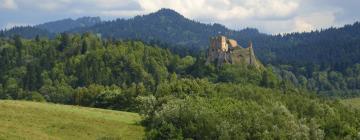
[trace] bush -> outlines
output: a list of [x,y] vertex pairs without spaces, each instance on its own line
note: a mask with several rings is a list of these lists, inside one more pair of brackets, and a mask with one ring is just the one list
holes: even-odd
[[45,98],[38,92],[32,91],[34,92],[30,92],[30,99],[28,100],[39,102],[46,102]]

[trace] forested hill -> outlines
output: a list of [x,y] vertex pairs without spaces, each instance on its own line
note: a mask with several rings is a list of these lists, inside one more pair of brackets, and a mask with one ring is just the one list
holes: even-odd
[[[332,28],[306,33],[294,33],[283,35],[269,35],[261,33],[256,29],[248,28],[239,31],[231,30],[220,24],[206,24],[191,20],[170,9],[163,9],[147,15],[137,16],[130,19],[118,19],[111,21],[100,21],[96,18],[89,18],[85,20],[87,24],[80,24],[79,19],[66,22],[69,20],[62,20],[48,23],[33,27],[19,27],[0,33],[4,36],[11,36],[18,34],[28,38],[33,38],[38,34],[44,36],[55,37],[54,32],[65,31],[75,33],[91,32],[96,33],[104,38],[127,39],[138,39],[147,42],[168,47],[172,45],[172,50],[180,54],[198,53],[200,49],[205,50],[209,44],[209,37],[220,34],[225,35],[238,41],[240,45],[246,46],[250,40],[254,45],[255,52],[261,61],[266,64],[289,64],[302,65],[315,64],[324,67],[330,67],[331,69],[340,70],[360,61],[360,55],[356,55],[360,53],[360,24],[356,23],[339,28]],[[72,24],[68,24],[75,22],[76,27]]]
[[258,44],[254,46],[263,47],[262,49],[257,48],[265,55],[259,56],[267,62],[272,63],[282,64],[286,63],[295,64],[293,63],[300,64],[313,63],[322,65],[322,66],[334,68],[338,70],[344,69],[347,65],[353,64],[360,61],[360,39],[360,23],[356,21],[356,23],[339,28],[332,28],[326,29],[319,31],[315,31],[307,33],[294,33],[288,34],[281,36],[273,36],[269,37],[266,41],[260,39],[264,38],[255,38],[254,42]]
[[[138,16],[128,19],[118,19],[111,21],[95,22],[98,24],[86,26],[74,28],[72,27],[73,21],[80,25],[76,20],[66,19],[47,23],[32,27],[18,27],[2,32],[2,35],[7,36],[11,36],[18,34],[22,36],[27,33],[28,28],[39,28],[47,30],[51,36],[53,32],[67,31],[65,32],[79,33],[88,32],[99,33],[104,38],[129,39],[140,39],[146,42],[157,42],[166,43],[175,46],[185,46],[193,49],[206,48],[208,45],[209,37],[217,35],[220,33],[238,40],[241,40],[240,44],[243,45],[247,44],[249,40],[257,36],[267,36],[267,35],[259,33],[257,29],[247,28],[240,31],[231,30],[220,24],[206,24],[191,20],[170,9],[162,9],[158,11],[147,15]],[[26,38],[35,38],[37,32],[41,35],[47,35],[39,31],[33,31],[32,36],[27,35]],[[95,18],[89,18],[97,21]]]
[[82,17],[75,20],[70,18],[66,19],[49,22],[42,24],[34,26],[41,29],[49,30],[47,31],[54,33],[59,33],[77,28],[86,27],[92,26],[101,22],[101,21],[100,17]]

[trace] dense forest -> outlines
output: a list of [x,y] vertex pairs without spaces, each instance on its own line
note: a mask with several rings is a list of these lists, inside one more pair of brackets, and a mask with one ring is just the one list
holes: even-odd
[[[19,36],[0,39],[0,99],[28,100],[76,105],[121,110],[141,113],[144,119],[142,123],[146,128],[146,135],[148,139],[360,139],[360,111],[343,105],[336,99],[329,99],[321,97],[306,88],[313,81],[321,83],[325,79],[339,79],[339,74],[331,72],[318,72],[318,78],[308,79],[304,76],[300,79],[290,72],[291,67],[275,67],[270,65],[259,69],[251,66],[241,65],[225,65],[219,68],[212,65],[205,65],[205,55],[189,56],[181,56],[173,53],[169,50],[138,41],[126,40],[102,39],[92,33],[76,34],[61,33],[53,39],[49,39],[38,36],[34,39],[25,39]],[[360,70],[359,65],[353,65],[342,78],[348,80],[345,76],[360,76]],[[340,88],[346,85],[339,85]],[[315,85],[319,89],[321,86]]]

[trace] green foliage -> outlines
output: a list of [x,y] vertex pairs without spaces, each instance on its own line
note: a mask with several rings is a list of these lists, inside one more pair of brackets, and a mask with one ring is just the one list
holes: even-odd
[[177,97],[177,93],[156,97],[152,96],[146,97],[141,97],[139,102],[143,104],[141,111],[145,117],[144,124],[148,129],[148,138],[153,139],[176,139],[180,137],[183,139],[337,139],[348,138],[353,139],[358,137],[359,123],[353,123],[360,121],[359,117],[360,112],[349,109],[335,101],[326,100],[322,100],[310,95],[295,92],[290,90],[285,94],[279,89],[270,89],[247,85],[249,86],[230,84],[209,84],[213,92],[207,91],[198,91],[200,95],[204,94],[208,96],[200,96],[192,94],[189,90],[186,95],[181,98]]
[[[199,78],[206,78],[213,82],[228,82],[246,84],[251,84],[255,85],[268,86],[263,83],[264,79],[268,82],[273,84],[273,87],[277,86],[277,78],[271,70],[264,70],[261,68],[257,68],[253,66],[249,65],[237,65],[225,64],[221,67],[217,67],[212,64],[206,65],[205,66],[205,62],[204,58],[201,57],[197,59],[197,60],[192,66],[188,67],[187,71],[189,71],[192,76]],[[268,78],[270,79],[265,79]]]
[[258,73],[262,72],[258,69],[252,66],[240,65],[225,65],[219,70],[218,74],[219,73],[218,81],[223,82],[232,82],[246,84],[250,84],[259,85],[261,81],[262,76]]
[[[354,64],[341,71],[335,71],[328,68],[324,69],[320,69],[316,68],[310,69],[310,68],[306,70],[305,67],[301,67],[286,65],[281,65],[276,68],[274,67],[276,73],[281,77],[282,81],[286,81],[288,83],[292,86],[294,86],[306,89],[317,92],[318,94],[327,96],[348,98],[360,96],[359,92],[360,88],[359,84],[360,82],[360,64]],[[319,65],[315,65],[311,67],[320,67]]]
[[264,71],[263,71],[262,75],[262,79],[260,83],[260,85],[264,86],[265,87],[271,88],[275,88],[279,86],[279,82],[278,79],[275,74],[272,70],[273,69],[269,68],[267,69]]
[[165,83],[171,77],[170,73],[186,75],[186,71],[195,61],[194,57],[189,56],[182,58],[176,55],[171,54],[168,50],[148,46],[139,41],[116,41],[102,40],[89,32],[82,35],[64,33],[59,35],[56,39],[50,40],[38,37],[36,40],[29,40],[23,39],[19,36],[9,39],[1,39],[0,55],[0,76],[1,90],[0,95],[1,99],[24,99],[42,101],[44,99],[49,102],[70,104],[106,108],[136,111],[136,97],[140,95],[145,95],[151,92],[155,92],[158,85]]
[[36,92],[30,92],[30,96],[28,100],[39,102],[45,102],[46,100],[45,99],[40,93]]

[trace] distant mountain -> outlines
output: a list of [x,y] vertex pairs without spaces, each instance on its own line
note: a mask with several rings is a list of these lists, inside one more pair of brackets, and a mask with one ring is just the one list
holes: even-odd
[[[238,40],[240,45],[245,45],[253,38],[257,36],[267,36],[267,35],[260,33],[257,29],[249,28],[239,31],[231,30],[220,24],[205,24],[186,18],[177,12],[170,9],[162,9],[158,11],[147,15],[139,16],[129,19],[118,19],[111,21],[102,21],[97,17],[88,17],[80,18],[75,20],[71,19],[66,19],[50,22],[49,22],[31,27],[21,27],[21,31],[13,32],[13,30],[9,30],[4,32],[5,35],[21,34],[19,35],[27,34],[34,34],[32,33],[25,33],[31,29],[27,28],[37,29],[36,28],[48,31],[50,34],[63,32],[78,33],[91,32],[100,34],[105,38],[128,39],[139,39],[148,42],[160,42],[178,46],[185,46],[194,49],[207,48],[210,37],[217,35],[224,35]],[[27,35],[26,38],[33,38],[37,35],[29,36]]]
[[[105,22],[89,27],[79,28],[70,32],[89,32],[100,33],[104,37],[109,38],[132,39],[139,39],[147,42],[157,40],[175,45],[179,45],[194,48],[206,48],[209,44],[209,38],[216,35],[222,34],[232,38],[239,39],[241,44],[243,45],[247,44],[252,36],[265,35],[260,33],[255,29],[246,29],[241,31],[237,31],[229,29],[222,25],[218,24],[205,24],[188,19],[176,12],[170,9],[162,9],[158,11],[147,15],[139,16],[129,19],[119,19],[112,21]],[[242,42],[240,40],[245,40],[247,41]]]
[[87,27],[92,26],[101,22],[101,21],[100,17],[84,17],[73,20],[69,18],[67,19],[60,20],[49,22],[43,24],[37,25],[35,27],[46,30],[53,33],[58,33],[68,31],[76,28]]
[[8,30],[2,31],[0,31],[0,36],[11,37],[17,35],[19,35],[25,38],[35,38],[37,35],[42,36],[50,37],[51,38],[55,36],[55,34],[49,32],[48,30],[30,26],[25,26],[21,27],[14,27]]

